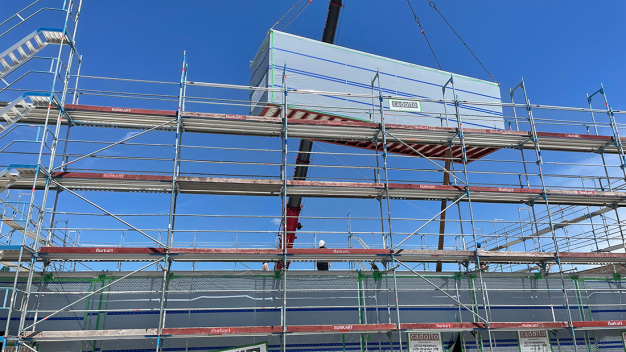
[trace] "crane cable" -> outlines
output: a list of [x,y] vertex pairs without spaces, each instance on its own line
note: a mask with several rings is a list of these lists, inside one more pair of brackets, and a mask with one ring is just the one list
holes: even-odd
[[429,41],[421,24],[419,18],[416,14],[409,0],[406,1],[409,5],[414,16],[414,18],[420,29],[422,34],[423,34],[426,41],[438,65],[440,70],[443,70],[435,53]]
[[308,0],[304,5],[294,16],[281,30],[282,31],[286,29],[300,14],[312,1],[313,0]]
[[492,79],[493,81],[497,83],[495,79],[483,64],[465,42],[451,25],[448,21],[439,10],[433,0],[429,0],[429,4],[433,9],[437,11],[442,18],[455,34],[473,56],[488,74]]
[[277,25],[293,10],[302,0],[299,0],[277,21],[270,29],[270,31]]

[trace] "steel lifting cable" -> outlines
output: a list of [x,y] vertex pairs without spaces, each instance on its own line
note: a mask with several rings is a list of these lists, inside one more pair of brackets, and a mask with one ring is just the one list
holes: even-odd
[[491,78],[494,82],[498,83],[495,78],[491,75],[485,66],[478,58],[461,37],[454,29],[452,26],[439,10],[435,4],[436,3],[432,0],[428,0],[428,4],[435,10],[452,30],[467,49],[483,68]]
[[429,4],[432,8],[438,12],[438,13],[459,39],[478,62],[488,74],[492,79],[493,81],[497,83],[495,79],[483,64],[473,52],[466,43],[460,36],[443,15],[436,6],[434,2],[435,1],[429,0]]
[[406,1],[409,5],[414,16],[414,18],[420,29],[420,30],[424,37],[436,61],[438,65],[440,70],[443,70],[441,65],[440,64],[430,43],[420,22],[419,18],[416,14],[409,0]]
[[313,0],[308,0],[304,5],[295,15],[281,30],[282,31],[286,29],[300,14],[312,1]]
[[271,30],[277,25],[293,10],[302,0],[298,0],[281,18],[269,29]]

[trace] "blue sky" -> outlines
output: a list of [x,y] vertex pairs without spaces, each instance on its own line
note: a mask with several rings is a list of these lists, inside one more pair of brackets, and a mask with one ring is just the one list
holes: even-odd
[[[585,93],[595,92],[603,82],[610,102],[616,109],[625,109],[622,100],[626,93],[622,82],[626,72],[623,44],[625,2],[551,1],[438,1],[437,6],[501,85],[504,101],[508,103],[508,91],[524,77],[532,103],[586,107]],[[183,53],[186,49],[189,65],[188,80],[247,85],[250,78],[250,63],[270,28],[297,1],[143,1],[85,2],[76,42],[83,59],[82,75],[178,82]],[[405,1],[345,0],[335,44],[425,66],[436,67],[436,63]],[[235,232],[239,242],[271,244],[277,228],[273,221],[280,213],[279,199],[183,196],[179,198],[179,213],[205,213],[205,218],[179,218],[178,228],[218,231],[201,235],[208,242],[234,242]],[[316,233],[334,247],[346,247],[346,214],[349,210],[354,218],[378,217],[379,211],[377,201],[307,199],[303,216],[338,218],[333,220],[308,219],[298,242],[311,247]],[[412,0],[413,5],[444,70],[488,80],[487,75],[426,0]],[[86,169],[145,169],[167,172],[171,170],[171,149],[119,146],[102,155],[119,156],[130,153],[138,157],[152,156],[163,157],[164,161],[85,160],[75,167]],[[88,192],[84,195],[116,213],[167,213],[169,195],[98,193]],[[321,39],[328,1],[314,0],[287,28],[286,32],[314,39]],[[190,145],[239,147],[279,150],[280,140],[185,134],[184,143]],[[214,161],[234,160],[279,162],[281,156],[275,152],[238,153],[196,149],[184,151],[183,157]],[[182,172],[278,175],[275,166],[231,166],[212,163],[189,163]],[[177,95],[177,86],[160,86],[84,80],[79,87],[87,89],[148,92]],[[391,204],[394,217],[427,218],[438,212],[439,202],[410,202],[396,201]],[[175,110],[177,103],[172,101],[116,100],[83,95],[82,104],[154,108]],[[42,14],[0,40],[0,46],[7,47],[37,27],[61,27],[59,18]],[[518,218],[517,206],[478,205],[474,207],[476,217],[485,220],[500,218],[513,221]],[[116,141],[128,135],[129,131],[82,128],[72,138]],[[69,227],[125,227],[117,221],[91,217],[72,217]],[[82,230],[81,235],[86,244],[101,242],[118,244],[123,233],[116,231],[114,235]],[[379,235],[365,235],[380,223],[373,220],[355,220],[352,226],[371,244],[379,244]],[[129,217],[128,221],[142,228],[167,228],[163,216]],[[314,164],[366,164],[355,156],[319,156],[314,157]],[[580,161],[598,163],[599,157],[545,152],[546,161]],[[59,198],[61,211],[94,211],[66,193]],[[363,178],[363,170],[349,170],[339,174],[317,168],[311,170],[312,176]],[[172,134],[153,132],[137,138],[138,143],[173,143]],[[421,225],[419,221],[397,221],[393,231],[410,233]],[[209,216],[217,214],[262,215],[267,218],[218,220]],[[318,143],[314,152],[354,153],[354,150]],[[396,177],[437,182],[439,175],[398,173]],[[126,231],[123,236],[126,244],[148,245],[139,235]],[[516,183],[517,177],[480,176],[479,181]],[[26,5],[27,0],[4,4],[3,17]],[[424,161],[399,159],[396,166],[426,168]],[[198,107],[213,112],[246,113],[246,109],[218,107]],[[547,165],[544,172],[578,174],[582,169],[562,167],[558,170]],[[24,128],[15,132],[13,139],[33,138],[33,130]],[[189,90],[190,94],[220,96],[225,93],[208,89]],[[519,160],[519,152],[500,151],[493,157]],[[485,172],[504,168],[492,162],[474,167]],[[193,233],[187,232],[176,236],[188,246],[192,243]],[[75,154],[94,150],[94,146],[81,145],[74,148]],[[568,118],[565,114],[538,112],[536,116]],[[0,100],[12,100],[17,93],[3,92]],[[484,233],[491,232],[492,223],[478,224]],[[558,131],[558,126],[538,126],[539,130]],[[30,83],[45,87],[47,81],[33,79]],[[281,29],[291,19],[290,15],[274,28]],[[12,162],[25,156],[5,154]],[[589,167],[584,172],[599,174],[601,170]],[[297,149],[297,140],[290,140],[290,150]],[[434,224],[424,230],[435,232],[439,226]],[[458,233],[458,226],[450,224],[451,232]],[[446,247],[455,248],[452,237]],[[521,166],[509,167],[519,173]],[[263,231],[260,235],[245,231]],[[552,182],[564,184],[561,178]],[[463,205],[464,219],[468,211]],[[424,239],[430,245],[434,239]]]

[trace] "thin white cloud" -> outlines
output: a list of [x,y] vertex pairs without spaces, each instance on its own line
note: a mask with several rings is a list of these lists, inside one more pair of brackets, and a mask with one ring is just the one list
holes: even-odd
[[274,218],[271,220],[272,224],[277,225],[277,226],[281,224],[281,222],[282,222],[280,218]]
[[133,136],[139,133],[139,132],[132,131],[127,133],[123,136],[122,140]]

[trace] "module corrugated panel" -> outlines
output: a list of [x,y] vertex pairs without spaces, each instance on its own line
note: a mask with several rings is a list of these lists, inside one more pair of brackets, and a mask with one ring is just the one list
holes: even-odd
[[[282,88],[283,72],[286,77],[286,85],[289,89],[362,94],[372,94],[372,81],[379,70],[380,84],[383,96],[440,99],[444,97],[442,87],[453,75],[456,95],[460,101],[501,103],[499,84],[383,57],[281,32],[272,30],[264,41],[251,66],[251,86],[267,88]],[[293,108],[341,118],[380,122],[380,106],[377,99],[321,94],[302,94],[294,93],[287,96],[287,105]],[[456,126],[455,109],[453,105],[439,102],[421,102],[421,112],[401,112],[389,109],[389,99],[384,99],[385,122],[390,123],[429,126]],[[501,106],[472,105],[463,103],[459,106],[464,126],[473,128],[504,129],[503,115]],[[253,115],[265,115],[271,107],[282,103],[281,92],[270,93],[257,91],[251,93],[251,98],[255,103],[250,110]],[[449,85],[444,98],[449,100],[455,99]],[[374,93],[378,94],[378,81],[375,81]]]
[[[30,295],[34,306],[43,311],[36,314],[32,307],[27,316],[27,325],[73,302],[72,312],[64,311],[37,324],[37,330],[43,331],[157,328],[158,322],[162,282],[162,276],[132,276],[114,284],[105,290],[79,301],[86,293],[95,291],[119,277],[87,272],[64,278],[62,272],[58,278],[34,281],[33,290],[43,295]],[[170,281],[165,326],[169,328],[190,327],[280,326],[283,280],[270,273],[252,272],[200,276],[177,272]],[[397,317],[393,277],[379,277],[370,272],[336,274],[292,272],[286,278],[288,290],[286,320],[290,325],[327,324],[375,324],[394,323]],[[470,307],[476,305],[478,314],[485,316],[478,279],[469,276],[457,281],[453,275],[426,276],[430,282],[405,272],[397,275],[398,301],[401,323],[474,321],[473,314],[436,289],[433,285]],[[484,282],[488,292],[491,322],[505,321],[551,322],[554,309],[557,322],[567,320],[560,278],[550,279],[551,296],[547,295],[547,280],[485,272]],[[568,277],[566,281],[573,320],[582,318],[575,312],[586,311],[586,319],[622,319],[622,282],[610,280],[579,280],[579,300],[573,282]],[[390,337],[399,349],[397,333],[389,336],[385,333],[346,334],[338,333],[303,335],[287,335],[288,351],[299,352],[362,350],[361,346],[370,350],[388,349]],[[265,336],[216,336],[187,339],[165,338],[165,351],[208,351],[267,341],[271,352],[280,350],[280,335]],[[42,342],[40,351],[99,351],[122,352],[155,351],[156,338],[143,338],[134,340],[85,341],[81,349],[80,342]],[[616,350],[621,344],[618,330],[588,333],[592,340],[585,340],[585,332],[576,332],[580,345],[597,343],[601,349]],[[496,331],[493,336],[495,352],[512,352],[518,347],[514,332]],[[555,352],[560,345],[562,352],[572,351],[570,331],[561,330],[551,337]],[[465,350],[476,350],[476,335],[463,333]],[[13,272],[0,279],[0,291],[8,292],[13,284]],[[10,334],[16,334],[21,312],[13,310]],[[447,349],[458,335],[450,331],[444,331],[444,343]],[[0,322],[6,323],[8,300],[0,311]],[[23,280],[17,287],[21,292],[26,286]],[[488,345],[487,335],[482,332],[483,344]],[[14,302],[22,302],[20,293]],[[609,310],[617,312],[595,312]]]

